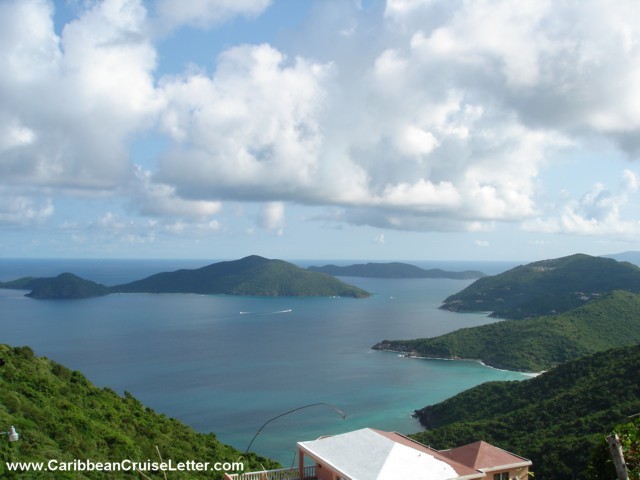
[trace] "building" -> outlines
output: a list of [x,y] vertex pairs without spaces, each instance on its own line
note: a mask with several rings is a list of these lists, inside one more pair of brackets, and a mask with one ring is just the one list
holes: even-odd
[[282,479],[299,480],[451,480],[456,479],[523,480],[527,478],[531,461],[482,441],[447,450],[438,451],[397,433],[366,428],[338,435],[297,443],[299,466],[293,469],[267,472],[258,472],[228,477],[234,480],[278,480]]

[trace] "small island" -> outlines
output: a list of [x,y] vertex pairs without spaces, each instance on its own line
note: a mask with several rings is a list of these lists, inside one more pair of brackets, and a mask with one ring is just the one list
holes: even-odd
[[101,284],[88,280],[82,278],[67,272],[54,277],[43,277],[39,278],[31,277],[25,277],[9,282],[0,282],[0,288],[27,290],[31,290],[26,296],[37,299],[78,299],[96,297],[110,294],[109,288]]

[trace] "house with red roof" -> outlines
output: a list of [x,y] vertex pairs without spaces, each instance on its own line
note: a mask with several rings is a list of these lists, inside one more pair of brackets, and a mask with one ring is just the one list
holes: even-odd
[[298,468],[248,473],[237,475],[228,475],[227,479],[238,480],[448,480],[470,480],[477,479],[500,480],[523,480],[527,478],[532,461],[481,441],[447,450],[436,450],[398,433],[366,428],[341,434],[297,443]]

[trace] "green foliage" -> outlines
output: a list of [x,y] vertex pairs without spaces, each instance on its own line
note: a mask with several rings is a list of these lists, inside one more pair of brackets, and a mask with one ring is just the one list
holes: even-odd
[[[21,436],[19,441],[10,443],[0,438],[0,478],[48,478],[98,479],[143,478],[133,473],[74,473],[66,477],[60,473],[43,473],[26,477],[24,473],[8,472],[5,461],[66,461],[90,459],[95,462],[140,461],[159,461],[157,446],[164,460],[179,462],[191,461],[230,462],[243,461],[247,470],[258,470],[263,465],[268,468],[277,468],[278,464],[254,454],[244,456],[236,450],[219,442],[213,433],[207,434],[198,433],[176,420],[157,413],[143,405],[127,392],[122,398],[112,390],[96,388],[79,372],[70,370],[48,359],[35,357],[29,347],[12,348],[0,344],[0,356],[6,363],[0,367],[0,429],[6,431],[13,424]],[[222,473],[206,472],[170,472],[167,477],[172,480],[198,478],[222,478]],[[150,478],[161,479],[161,473],[146,473]]]
[[[630,480],[640,480],[640,418],[635,419],[617,425],[612,429],[611,434],[617,434],[620,440],[622,446],[624,459],[627,466]],[[606,435],[602,435],[597,446],[593,449],[588,471],[588,478],[591,480],[609,480],[617,477],[615,469],[606,439]]]
[[566,363],[530,380],[519,382],[492,382],[475,387],[438,404],[426,407],[416,412],[420,420],[429,430],[412,435],[416,440],[442,450],[481,439],[532,460],[536,479],[587,479],[587,468],[592,450],[606,433],[628,415],[640,412],[640,345],[609,350]]
[[364,290],[348,285],[329,275],[307,271],[287,262],[267,259],[257,256],[250,256],[237,261],[221,262],[198,269],[160,273],[138,281],[112,287],[110,291],[117,292],[144,293],[187,293],[274,296],[333,296],[366,297],[370,295]]
[[640,295],[622,291],[615,291],[572,311],[557,316],[541,317],[524,321],[517,320],[505,321],[477,327],[462,329],[435,338],[400,341],[385,341],[373,347],[379,349],[409,352],[414,355],[426,357],[480,359],[487,364],[499,368],[526,371],[540,371],[582,356],[615,347],[640,343]]
[[565,312],[596,298],[600,295],[619,289],[640,293],[640,268],[627,262],[618,262],[612,259],[577,254],[557,259],[541,261],[518,267],[498,275],[481,278],[463,290],[445,299],[442,308],[454,311],[486,311],[499,318],[519,319]]
[[32,290],[27,296],[40,299],[74,299],[87,298],[106,295],[109,293],[109,289],[103,285],[81,278],[71,273],[64,273],[52,278],[42,278],[32,281],[30,287]]
[[413,265],[396,262],[378,263],[356,264],[348,266],[325,265],[321,267],[312,266],[307,269],[316,272],[326,273],[330,275],[339,276],[369,277],[380,278],[439,278],[462,279],[474,279],[486,276],[483,272],[469,270],[461,272],[453,272],[440,269],[431,269],[427,270]]

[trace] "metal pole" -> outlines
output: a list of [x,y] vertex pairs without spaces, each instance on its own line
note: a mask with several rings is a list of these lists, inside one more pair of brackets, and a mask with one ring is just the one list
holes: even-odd
[[268,420],[259,428],[246,449],[244,453],[247,454],[253,443],[264,427],[273,421],[279,418],[289,414],[306,408],[323,405],[329,407],[333,409],[337,412],[342,415],[342,419],[346,419],[346,413],[345,413],[336,407],[328,403],[320,402],[306,405],[299,407],[293,409],[278,415]]

